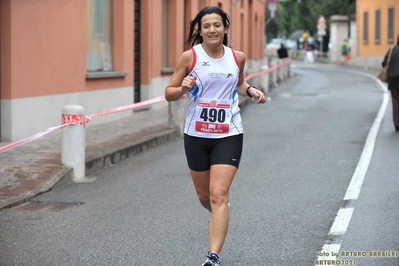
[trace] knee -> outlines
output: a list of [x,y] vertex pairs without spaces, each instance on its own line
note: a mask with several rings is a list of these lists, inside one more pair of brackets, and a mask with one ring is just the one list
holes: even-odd
[[210,198],[209,191],[198,191],[197,189],[197,196],[199,201],[202,202],[209,202],[210,200]]
[[210,200],[211,204],[219,206],[223,204],[225,202],[227,202],[227,193],[225,193],[219,190],[214,190],[216,191],[211,191],[210,198]]
[[199,201],[202,206],[209,211],[211,211],[211,207],[209,194],[204,194],[200,195],[197,195]]
[[202,195],[196,195],[198,196],[198,200],[201,202],[209,202],[210,200],[209,194],[208,196]]

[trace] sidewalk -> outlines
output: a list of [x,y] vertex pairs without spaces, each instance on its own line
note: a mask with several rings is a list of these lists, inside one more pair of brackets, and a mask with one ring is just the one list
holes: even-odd
[[[39,194],[48,190],[57,183],[70,182],[71,169],[64,167],[61,163],[62,129],[30,142],[0,154],[0,209],[20,204]],[[136,111],[130,117],[98,125],[86,126],[86,175],[107,167],[125,158],[147,149],[178,137],[177,130],[168,127],[168,113],[167,106]]]

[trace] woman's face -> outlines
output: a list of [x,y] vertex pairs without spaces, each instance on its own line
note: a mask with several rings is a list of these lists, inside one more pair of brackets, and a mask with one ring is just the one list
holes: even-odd
[[214,13],[203,16],[201,20],[201,29],[200,34],[203,38],[203,42],[209,45],[218,45],[222,43],[223,43],[223,39],[225,34],[227,34],[227,28],[225,28],[223,24],[222,17],[215,13]]

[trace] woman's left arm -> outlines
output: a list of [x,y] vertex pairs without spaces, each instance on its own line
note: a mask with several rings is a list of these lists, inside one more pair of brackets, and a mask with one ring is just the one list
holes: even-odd
[[264,103],[266,102],[266,98],[263,92],[252,86],[245,81],[244,75],[245,63],[246,59],[244,53],[239,51],[234,51],[236,55],[238,62],[240,71],[238,83],[238,94],[242,96],[247,96],[251,95],[253,98],[257,99],[257,103]]

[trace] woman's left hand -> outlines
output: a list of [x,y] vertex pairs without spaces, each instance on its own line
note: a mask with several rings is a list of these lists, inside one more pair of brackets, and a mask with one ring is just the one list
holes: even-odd
[[257,98],[257,102],[258,104],[260,103],[264,103],[266,102],[266,98],[263,92],[259,90],[252,87],[251,86],[250,93],[256,100]]

